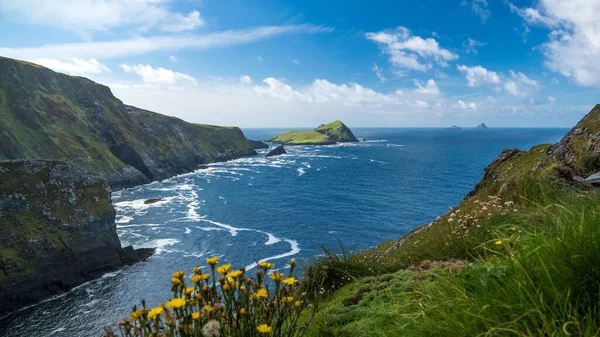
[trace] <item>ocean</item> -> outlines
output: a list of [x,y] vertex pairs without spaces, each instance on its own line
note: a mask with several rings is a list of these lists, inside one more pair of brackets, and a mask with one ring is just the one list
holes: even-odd
[[[236,268],[254,269],[256,261],[266,259],[285,269],[290,258],[295,258],[301,266],[319,255],[322,246],[337,247],[339,240],[349,250],[369,249],[387,240],[398,238],[418,226],[428,223],[460,202],[482,177],[484,167],[505,148],[529,149],[533,145],[557,142],[569,129],[494,128],[486,130],[450,130],[435,128],[353,128],[354,135],[366,141],[328,146],[286,146],[287,155],[264,159],[265,149],[255,156],[211,165],[206,169],[134,188],[113,192],[113,202],[117,211],[117,228],[122,244],[137,247],[156,247],[156,254],[145,262],[126,267],[80,286],[65,294],[0,319],[0,336],[100,336],[104,328],[128,316],[132,306],[144,298],[150,307],[169,299],[171,272],[182,269],[191,272],[192,267],[205,265],[205,258],[216,255]],[[267,139],[285,130],[281,129],[244,129],[248,139]],[[164,198],[155,204],[143,204],[149,198]]]

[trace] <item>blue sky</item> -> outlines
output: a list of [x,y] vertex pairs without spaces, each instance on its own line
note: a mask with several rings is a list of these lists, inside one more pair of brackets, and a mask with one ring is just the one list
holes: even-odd
[[87,77],[109,86],[115,95],[128,104],[179,117],[194,122],[251,127],[274,127],[311,126],[339,118],[351,126],[473,126],[483,121],[492,126],[572,127],[598,101],[600,87],[600,2],[596,0],[564,0],[506,1],[501,0],[415,1],[284,1],[138,0],[0,0],[0,55],[36,62],[60,72]]

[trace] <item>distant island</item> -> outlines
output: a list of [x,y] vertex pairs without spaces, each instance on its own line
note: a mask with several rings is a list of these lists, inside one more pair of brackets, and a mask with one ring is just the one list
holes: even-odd
[[282,133],[268,140],[270,142],[289,145],[328,145],[347,142],[358,142],[358,139],[354,136],[352,132],[345,124],[338,120],[327,124],[322,124],[314,130],[299,131],[295,130]]
[[451,130],[462,130],[462,128],[460,126],[454,125],[446,129]]
[[477,130],[487,130],[488,128],[486,124],[484,123],[482,123],[478,125],[474,128]]

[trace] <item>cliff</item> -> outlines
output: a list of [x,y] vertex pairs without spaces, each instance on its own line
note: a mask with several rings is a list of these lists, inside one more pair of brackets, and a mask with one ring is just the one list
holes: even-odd
[[339,120],[327,124],[323,124],[313,130],[299,131],[295,130],[282,133],[268,140],[275,143],[293,145],[328,145],[346,142],[356,142],[358,141],[349,128]]
[[189,123],[180,119],[128,106],[112,95],[109,88],[85,78],[65,75],[31,63],[0,57],[0,160],[17,159],[47,159],[65,161],[82,169],[106,178],[113,189],[132,186],[195,170],[199,165],[255,154],[252,145],[238,127],[222,127]]
[[17,309],[68,290],[104,273],[149,257],[153,249],[134,250],[130,247],[122,248],[116,231],[115,212],[111,202],[108,183],[104,179],[84,173],[72,166],[56,161],[33,160],[0,161],[0,271],[0,314]]

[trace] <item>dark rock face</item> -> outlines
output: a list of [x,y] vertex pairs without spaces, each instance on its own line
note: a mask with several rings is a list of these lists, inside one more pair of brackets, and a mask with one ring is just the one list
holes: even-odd
[[268,152],[265,156],[265,158],[280,155],[288,153],[285,150],[283,145],[279,145],[272,150]]
[[521,150],[514,148],[512,149],[505,149],[489,164],[485,167],[484,172],[484,176],[481,180],[467,195],[467,197],[474,196],[477,192],[482,184],[486,181],[494,180],[500,178],[498,173],[496,169],[500,164],[509,160],[513,158],[518,155],[524,153]]
[[249,141],[251,144],[253,149],[257,150],[258,149],[268,149],[269,147],[269,145],[261,141],[249,140]]
[[600,104],[594,107],[578,124],[565,135],[561,141],[549,148],[548,153],[551,157],[573,169],[576,174],[585,177],[600,171]]
[[475,127],[476,130],[487,130],[488,128],[486,124],[484,123],[482,123]]
[[57,161],[35,160],[0,161],[0,252],[0,314],[15,310],[68,290],[104,273],[147,258],[153,253],[154,249],[141,249],[135,250],[131,247],[122,248],[116,231],[115,212],[110,199],[110,189],[105,179],[87,174],[72,166]]
[[180,119],[125,105],[111,93],[109,88],[84,78],[61,74],[31,63],[0,57],[0,140],[0,160],[41,158],[64,161],[106,179],[113,189],[129,187],[196,170],[199,165],[257,154],[238,127],[222,127],[189,123]]
[[154,198],[152,199],[148,199],[144,201],[144,204],[152,204],[166,200],[163,198]]

